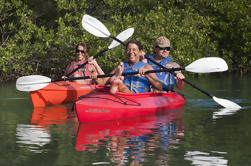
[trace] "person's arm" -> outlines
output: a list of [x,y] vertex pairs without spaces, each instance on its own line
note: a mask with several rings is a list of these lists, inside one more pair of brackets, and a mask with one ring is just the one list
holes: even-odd
[[[155,73],[147,73],[149,74],[144,74],[144,75],[149,81],[154,88],[160,91],[161,91],[163,90],[162,85]],[[153,70],[152,66],[148,65],[147,65],[143,67],[143,72],[145,72],[149,70]]]
[[93,81],[99,85],[104,85],[104,79],[100,78],[97,78],[98,75],[102,75],[105,74],[101,68],[96,61],[96,60],[91,57],[89,58],[88,59],[89,68],[91,69],[89,69],[91,73],[90,77],[91,77]]
[[105,74],[101,68],[98,64],[96,60],[94,59],[92,58],[94,57],[90,57],[89,59],[88,57],[88,63],[94,66],[96,71],[97,71],[98,76],[99,75],[101,75]]
[[[182,79],[186,78],[185,77],[182,73],[181,71],[176,71],[174,72],[175,74],[175,83],[177,88],[179,89],[183,89],[184,83],[184,81]],[[168,68],[179,68],[180,66],[178,63],[174,62],[170,62],[165,66]]]

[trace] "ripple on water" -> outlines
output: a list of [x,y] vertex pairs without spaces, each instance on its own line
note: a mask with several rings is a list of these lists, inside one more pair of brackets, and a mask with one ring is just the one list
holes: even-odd
[[217,103],[216,103],[210,98],[206,99],[187,99],[186,101],[189,105],[189,107],[196,108],[200,108],[202,110],[209,110],[213,108],[216,108],[217,107]]

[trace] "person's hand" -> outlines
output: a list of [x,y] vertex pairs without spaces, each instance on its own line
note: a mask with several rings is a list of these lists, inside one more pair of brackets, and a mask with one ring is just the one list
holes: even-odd
[[144,77],[145,76],[145,72],[149,70],[143,67],[139,69],[138,70],[138,76],[140,77]]
[[123,62],[119,62],[121,63],[119,64],[115,73],[117,76],[120,75],[122,75],[123,70],[124,72],[124,67]]
[[170,63],[166,64],[166,67],[169,68],[179,68],[181,66],[175,62],[168,62]]
[[142,49],[140,52],[140,57],[141,55],[144,59],[145,53]]
[[[168,68],[178,68],[181,66],[175,62],[170,62],[165,66]],[[180,72],[182,71],[176,71],[173,73],[176,73],[175,79],[183,79],[186,77]]]
[[97,64],[96,60],[92,58],[94,57],[92,56],[93,57],[89,57],[88,60],[88,64],[91,65],[92,65],[96,66]]
[[92,56],[88,58],[88,62],[92,61],[93,60],[94,60],[93,56]]
[[176,73],[176,77],[174,78],[179,79],[185,79],[185,77],[181,72],[177,72],[179,73]]
[[64,79],[69,78],[67,76],[63,76],[60,78]]

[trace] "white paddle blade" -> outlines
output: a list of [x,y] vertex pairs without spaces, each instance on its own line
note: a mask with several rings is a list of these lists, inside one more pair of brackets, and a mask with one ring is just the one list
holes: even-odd
[[[129,38],[130,37],[131,37],[134,32],[134,28],[128,28],[128,29],[122,32],[118,35],[116,37],[117,39],[123,42]],[[115,47],[119,45],[121,43],[117,42],[119,41],[113,40],[111,44],[109,45],[108,49],[114,48]]]
[[222,58],[216,57],[205,57],[207,58],[202,58],[197,60],[193,62],[184,69],[187,71],[188,71],[196,73],[207,73],[216,72],[220,72],[228,70],[228,66],[226,62]]
[[108,38],[110,36],[110,32],[108,30],[105,26],[105,25],[95,18],[89,15],[85,14],[83,17],[82,21],[82,25],[84,29],[85,29],[90,33],[98,37]]
[[242,107],[237,104],[229,100],[218,98],[214,96],[213,95],[213,100],[217,102],[219,104],[226,108],[236,110],[242,109],[240,108]]
[[18,78],[16,82],[16,89],[20,91],[34,91],[42,88],[48,85],[51,81],[51,79],[47,77],[39,75],[29,75],[31,76],[26,76]]

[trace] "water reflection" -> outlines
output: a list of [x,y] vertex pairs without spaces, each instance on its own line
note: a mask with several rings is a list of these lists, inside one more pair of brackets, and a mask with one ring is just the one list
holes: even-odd
[[57,106],[45,107],[40,107],[34,108],[32,114],[30,123],[32,124],[39,125],[45,125],[60,124],[64,124],[67,120],[70,113],[69,111],[70,107],[65,105],[55,105]]
[[236,112],[240,110],[241,109],[234,109],[226,108],[222,108],[224,109],[220,109],[220,111],[213,112],[213,116],[211,117],[214,119],[220,118],[227,115],[232,115],[236,113]]
[[68,121],[72,122],[73,121],[77,121],[77,120],[74,115],[71,111],[70,106],[62,105],[58,105],[56,106],[46,107],[34,108],[31,117],[30,124],[17,124],[16,130],[17,144],[21,147],[26,147],[31,151],[37,153],[41,153],[47,151],[44,147],[45,145],[50,143],[51,139],[51,136],[49,127],[52,125],[61,125],[67,123]]
[[21,147],[27,147],[30,151],[38,153],[40,153],[44,151],[42,147],[50,142],[51,137],[49,132],[44,128],[42,126],[30,125],[21,124],[17,124],[16,130],[17,142],[20,146]]
[[187,151],[185,155],[185,160],[187,160],[192,161],[191,165],[202,166],[226,166],[228,162],[228,160],[221,156],[215,156],[218,155],[223,155],[227,153],[225,152],[221,152],[211,151],[210,153],[197,151]]
[[[109,121],[93,123],[80,124],[76,140],[76,151],[86,151],[97,152],[98,149],[104,148],[109,152],[107,153],[112,161],[118,165],[122,165],[129,162],[132,165],[138,165],[141,163],[146,161],[147,155],[152,155],[159,150],[167,151],[167,149],[178,148],[179,139],[184,136],[183,111],[179,110],[180,111],[168,111],[160,112],[156,115],[133,118],[128,119],[124,119],[113,121]],[[163,160],[163,157],[159,157],[159,160]],[[165,161],[168,158],[164,157]]]

